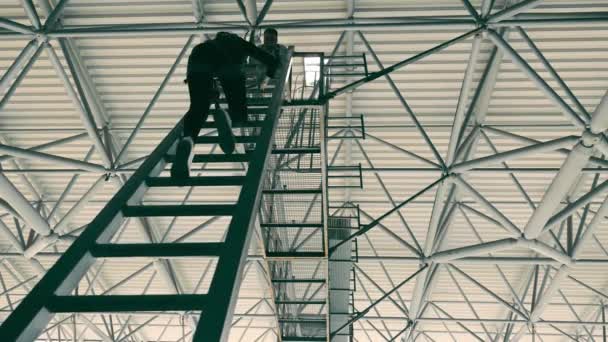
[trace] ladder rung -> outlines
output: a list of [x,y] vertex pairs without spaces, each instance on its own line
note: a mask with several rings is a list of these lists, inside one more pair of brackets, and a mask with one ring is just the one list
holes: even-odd
[[324,283],[327,281],[324,279],[299,279],[295,278],[297,279],[272,279],[271,281],[274,283]]
[[266,251],[266,256],[269,258],[322,258],[326,255],[322,252],[272,252]]
[[[219,140],[217,136],[200,136],[196,138],[196,144],[215,144],[219,143]],[[236,142],[239,143],[256,143],[257,141],[257,136],[235,136]]]
[[293,148],[273,149],[272,152],[274,154],[299,154],[316,153],[320,153],[321,151],[320,147],[313,147],[309,148]]
[[136,243],[124,244],[98,244],[91,248],[91,253],[94,257],[99,258],[130,257],[192,257],[215,256],[219,256],[224,246],[224,243]]
[[150,187],[160,187],[183,186],[241,186],[246,178],[243,176],[201,176],[199,177],[190,177],[186,179],[177,179],[170,177],[155,177],[147,179],[146,184]]
[[[233,123],[232,126],[233,128],[254,127],[259,127],[263,124],[263,120],[253,120],[251,121],[247,121],[247,122],[243,124]],[[207,121],[200,126],[203,128],[216,128],[216,126],[215,122],[211,121],[211,122]]]
[[271,102],[271,98],[269,97],[267,98],[251,98],[247,99],[248,109],[249,110],[253,109],[248,107],[250,106],[268,106],[270,103]]
[[261,227],[270,228],[289,228],[293,227],[302,228],[321,228],[324,226],[320,223],[261,223],[260,225]]
[[122,213],[127,217],[157,217],[161,216],[165,217],[184,216],[229,216],[233,214],[235,205],[231,204],[213,205],[152,205],[130,206],[123,207]]
[[[238,162],[247,162],[249,157],[247,154],[232,154],[228,155],[222,154],[200,154],[193,157],[193,162],[198,163],[215,163]],[[165,158],[167,162],[173,162],[175,157],[174,155],[167,155]]]
[[312,318],[280,318],[278,319],[279,323],[313,323],[311,324],[318,323],[326,323],[326,319],[320,318],[316,319]]
[[327,337],[314,337],[308,336],[308,337],[288,336],[282,336],[280,341],[287,342],[325,342],[327,341]]
[[199,154],[195,155],[193,161],[196,163],[232,163],[245,162],[249,160],[249,154],[243,154],[237,153],[239,154]]
[[101,295],[79,296],[55,296],[50,299],[46,307],[49,311],[57,313],[66,312],[114,312],[137,311],[199,311],[203,309],[207,300],[206,295],[191,295]]
[[262,190],[264,194],[318,194],[322,193],[322,189],[270,189],[266,190]]
[[247,162],[249,159],[249,155],[245,154],[232,154],[228,155],[222,154],[203,154],[199,155],[195,155],[192,162],[199,163],[211,163],[232,162]]
[[303,300],[275,300],[275,304],[280,305],[322,305],[326,304],[326,300],[307,300],[301,299]]
[[[266,114],[268,111],[268,109],[266,108],[252,107],[253,108],[248,108],[247,111],[248,114]],[[211,108],[209,112],[211,115],[215,114],[216,110],[215,108]],[[227,109],[223,109],[221,110],[225,110]]]

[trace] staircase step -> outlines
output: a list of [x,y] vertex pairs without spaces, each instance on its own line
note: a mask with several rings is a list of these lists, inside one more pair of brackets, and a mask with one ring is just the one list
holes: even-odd
[[321,151],[320,147],[303,147],[299,148],[287,148],[273,149],[272,152],[274,154],[301,154],[316,153],[320,153]]
[[235,205],[231,204],[216,205],[212,204],[210,205],[150,205],[128,206],[124,207],[122,211],[125,217],[154,217],[193,216],[231,216],[235,209]]
[[146,184],[150,187],[162,187],[185,186],[241,186],[246,178],[243,176],[201,176],[199,177],[190,177],[186,179],[177,179],[170,177],[155,177],[147,179]]
[[327,281],[324,279],[306,279],[302,278],[298,279],[294,279],[272,279],[271,282],[276,283],[324,283]]
[[326,304],[326,300],[310,300],[301,299],[297,300],[275,300],[275,304],[280,305],[322,305]]
[[[263,120],[251,120],[243,124],[235,123],[232,124],[232,128],[237,128],[250,127],[248,128],[255,127],[261,127],[263,123]],[[207,121],[200,126],[203,128],[208,128],[206,129],[212,128],[216,128],[216,126],[215,122],[211,121]]]
[[292,227],[301,228],[322,228],[324,224],[318,223],[261,223],[260,225],[261,227],[270,228],[294,228]]
[[282,195],[295,194],[318,194],[322,193],[322,189],[269,189],[267,190],[263,190],[264,195],[265,194],[278,194]]
[[[247,162],[249,158],[249,154],[232,154],[228,155],[222,154],[200,154],[194,156],[193,161],[195,163],[226,163],[230,162],[234,163],[239,162]],[[175,157],[174,155],[167,155],[165,158],[167,162],[173,162]]]
[[[215,144],[219,143],[219,140],[217,136],[200,136],[196,138],[196,144]],[[235,136],[236,142],[239,143],[256,143],[258,137],[256,136],[242,136],[238,135],[240,136]]]
[[[266,108],[252,107],[254,108],[248,108],[247,111],[248,114],[263,114],[267,113],[268,109]],[[216,110],[215,108],[211,108],[209,112],[211,116],[212,115],[214,114]],[[223,110],[225,110],[224,108]]]
[[326,342],[328,341],[326,337],[308,337],[288,336],[282,336],[280,341],[287,342]]
[[52,296],[45,307],[50,311],[55,313],[92,312],[115,312],[138,311],[199,311],[203,309],[207,301],[207,295],[182,294],[178,295],[101,295],[79,296]]
[[186,257],[193,257],[216,256],[220,255],[224,246],[224,243],[150,243],[106,244],[97,244],[91,248],[91,253],[94,257],[99,258],[132,257],[148,257],[163,258]]
[[232,154],[228,155],[222,154],[203,154],[199,155],[195,155],[192,162],[199,163],[211,163],[232,162],[246,162],[250,159],[248,154]]
[[272,252],[266,251],[266,257],[269,258],[308,258],[313,259],[322,258],[326,255],[322,252]]

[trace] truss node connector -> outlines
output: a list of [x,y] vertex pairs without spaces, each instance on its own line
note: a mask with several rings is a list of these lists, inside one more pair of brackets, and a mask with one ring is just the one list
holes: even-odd
[[482,37],[487,31],[489,27],[488,26],[487,20],[484,18],[480,18],[480,19],[476,21],[476,26],[477,28],[482,30],[481,32],[476,34],[476,35],[480,35],[481,33]]
[[46,236],[40,237],[30,246],[23,253],[26,258],[29,259],[33,258],[35,255],[49,246],[55,243],[59,240],[60,236],[56,233],[52,233]]
[[49,42],[49,39],[46,33],[41,31],[37,32],[36,31],[35,38],[39,44],[44,44]]
[[587,148],[592,148],[598,146],[602,141],[602,134],[597,134],[593,133],[590,129],[587,129],[582,132],[581,141],[580,139],[582,145]]
[[117,170],[116,169],[112,169],[107,171],[104,176],[104,181],[108,182],[113,178],[118,176]]

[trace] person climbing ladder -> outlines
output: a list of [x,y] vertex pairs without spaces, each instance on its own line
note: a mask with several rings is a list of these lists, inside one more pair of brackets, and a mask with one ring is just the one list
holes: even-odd
[[232,130],[232,123],[243,126],[247,120],[246,89],[242,66],[247,56],[254,58],[267,66],[267,75],[272,78],[279,65],[279,61],[275,57],[236,35],[228,32],[219,32],[214,39],[208,40],[194,47],[189,58],[187,68],[187,81],[190,99],[190,106],[184,118],[184,126],[183,135],[177,146],[176,156],[171,168],[171,177],[176,178],[188,178],[193,155],[192,153],[194,142],[207,118],[211,101],[216,101],[219,95],[214,86],[214,76],[219,79],[228,104],[229,116],[217,105],[214,114],[214,119],[217,127],[220,147],[227,154],[231,154],[235,147],[235,140]]

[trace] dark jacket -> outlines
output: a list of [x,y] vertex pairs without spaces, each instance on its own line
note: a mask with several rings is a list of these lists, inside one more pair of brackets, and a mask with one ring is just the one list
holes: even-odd
[[199,71],[210,72],[226,67],[233,68],[240,68],[245,61],[246,57],[250,56],[263,63],[268,67],[270,73],[274,74],[279,62],[275,57],[251,43],[234,34],[226,32],[219,32],[214,39],[206,41],[194,47],[189,58],[188,65],[188,74]]

